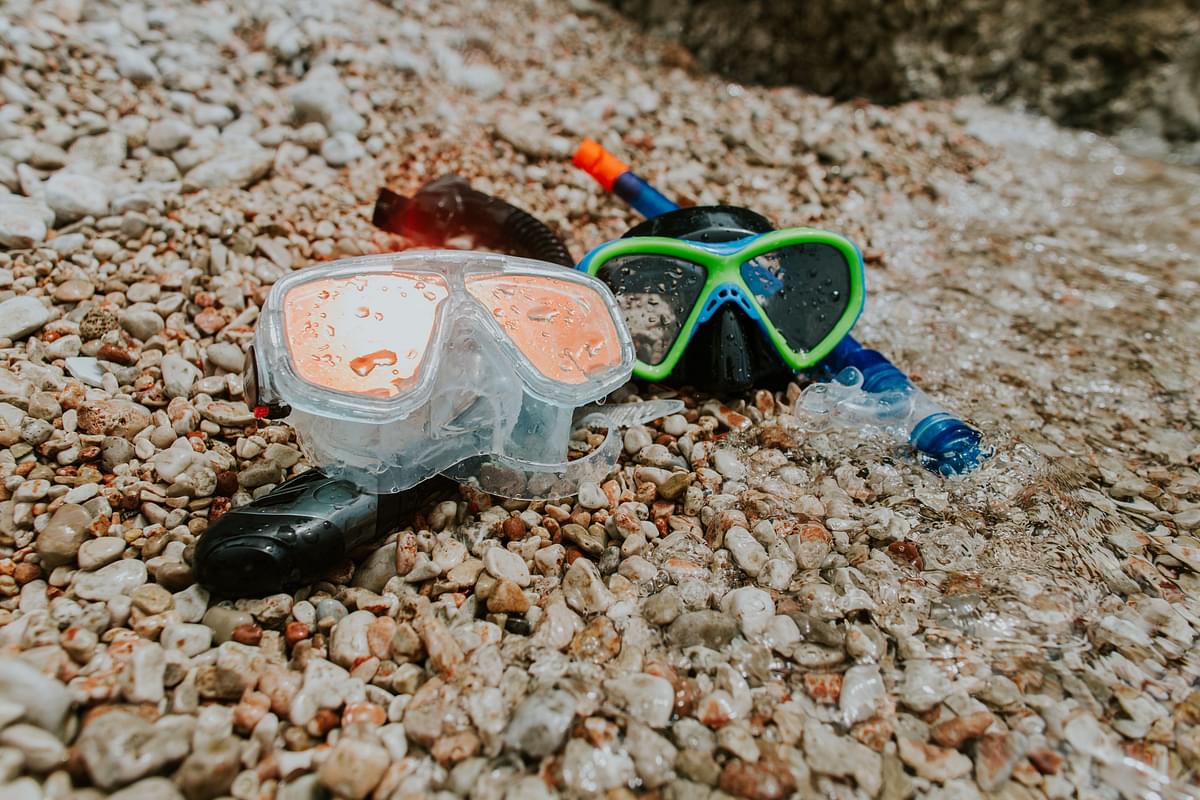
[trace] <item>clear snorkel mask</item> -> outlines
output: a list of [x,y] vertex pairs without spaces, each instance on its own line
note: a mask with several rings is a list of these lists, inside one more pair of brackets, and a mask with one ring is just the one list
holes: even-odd
[[[274,284],[263,308],[246,369],[246,396],[258,417],[287,417],[311,463],[332,477],[346,478],[366,491],[382,494],[403,491],[440,472],[494,495],[526,499],[572,495],[582,481],[603,479],[617,463],[621,444],[613,423],[597,413],[574,422],[577,408],[601,400],[631,377],[635,357],[632,342],[610,289],[588,275],[532,259],[462,251],[409,251],[343,260],[293,273]],[[588,452],[572,431],[607,427],[601,441]]]

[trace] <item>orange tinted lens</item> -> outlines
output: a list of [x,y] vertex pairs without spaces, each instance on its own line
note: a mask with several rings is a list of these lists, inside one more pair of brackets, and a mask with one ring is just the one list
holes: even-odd
[[594,289],[574,283],[541,276],[497,274],[468,277],[467,290],[487,309],[529,361],[546,377],[566,383],[582,383],[594,374],[619,365],[621,360],[620,341],[614,321],[601,296]]
[[289,291],[284,300],[284,330],[295,371],[306,381],[330,390],[390,398],[408,389],[417,378],[434,329],[438,305],[447,298],[448,288],[442,277],[399,273],[375,273],[346,278],[329,278],[302,284]]

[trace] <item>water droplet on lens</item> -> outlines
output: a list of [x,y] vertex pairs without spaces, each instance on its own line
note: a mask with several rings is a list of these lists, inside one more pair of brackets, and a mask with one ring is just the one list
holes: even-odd
[[396,364],[397,360],[396,354],[392,351],[387,349],[381,349],[374,352],[356,357],[350,363],[350,367],[358,377],[366,377],[378,366],[390,366]]
[[529,311],[527,315],[529,320],[537,322],[552,322],[560,316],[560,312],[551,306],[542,305],[534,308]]

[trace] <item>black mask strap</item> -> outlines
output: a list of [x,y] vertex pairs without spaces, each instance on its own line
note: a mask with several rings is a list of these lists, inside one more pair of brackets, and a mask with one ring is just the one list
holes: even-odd
[[711,243],[725,242],[773,231],[774,227],[766,218],[745,208],[723,205],[683,208],[662,214],[639,223],[624,234],[622,238],[645,236],[655,236]]

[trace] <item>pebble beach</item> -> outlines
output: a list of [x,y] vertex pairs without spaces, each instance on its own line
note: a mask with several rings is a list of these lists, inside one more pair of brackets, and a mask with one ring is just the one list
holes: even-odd
[[[650,36],[592,0],[151,2],[8,1],[0,12],[0,790],[2,800],[531,799],[537,798],[1075,800],[1200,797],[1200,662],[1193,653],[1200,619],[1200,170],[1132,155],[1110,140],[972,98],[882,106],[729,82],[704,71],[681,46]],[[310,467],[288,425],[253,417],[240,374],[264,298],[276,279],[315,263],[412,246],[370,226],[379,187],[407,194],[450,172],[545,219],[578,257],[639,219],[569,163],[577,141],[593,136],[681,204],[743,204],[781,225],[835,229],[860,245],[867,265],[868,305],[854,336],[888,355],[930,394],[980,428],[996,453],[973,475],[942,479],[884,433],[799,410],[806,379],[736,397],[632,383],[609,400],[680,398],[683,412],[624,430],[620,469],[568,499],[518,503],[463,489],[429,491],[413,520],[300,592],[232,602],[209,596],[191,572],[196,542],[219,517]]]

